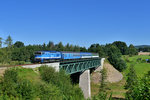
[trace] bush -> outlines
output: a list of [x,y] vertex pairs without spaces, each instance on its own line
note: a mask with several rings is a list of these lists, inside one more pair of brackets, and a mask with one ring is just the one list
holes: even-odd
[[144,59],[140,62],[144,63],[148,62]]
[[[0,98],[5,98],[9,97],[9,98],[13,98],[17,99],[18,98],[26,100],[26,99],[31,100],[33,100],[34,96],[35,98],[36,93],[34,85],[29,81],[27,80],[20,79],[18,76],[18,68],[14,68],[6,70],[3,78],[0,83],[0,90],[1,90],[0,92],[1,96]],[[9,99],[11,100],[13,99]]]
[[60,90],[55,86],[51,84],[42,84],[39,86],[40,92],[40,99],[43,100],[61,100],[62,96]]
[[19,61],[10,61],[10,65],[19,65]]
[[29,81],[24,79],[25,80],[20,80],[18,83],[18,85],[16,89],[17,92],[20,97],[21,98],[25,100],[33,100],[36,96],[36,92],[37,94],[36,89],[33,84]]
[[150,72],[149,70],[148,74],[145,75],[142,79],[138,81],[136,85],[135,85],[127,91],[126,95],[126,99],[129,100],[149,100],[150,98],[150,82],[149,84],[150,80]]
[[138,59],[135,61],[140,62],[142,61],[142,58],[136,58]]
[[[73,86],[70,80],[70,76],[65,73],[65,71],[61,70],[60,72],[56,72],[55,69],[50,67],[45,66],[39,68],[41,77],[43,80],[44,81],[39,81],[41,80],[37,79],[36,82],[40,82],[36,84],[34,80],[32,84],[32,81],[29,81],[29,79],[24,77],[25,76],[21,74],[23,74],[27,72],[27,70],[30,74],[31,69],[18,68],[13,68],[6,70],[6,71],[3,78],[0,81],[0,99],[5,100],[34,100],[38,99],[45,100],[84,100],[84,98],[81,89],[77,86]],[[36,75],[38,75],[37,73]]]
[[45,65],[40,67],[39,66],[39,70],[42,80],[43,80],[48,83],[53,82],[55,80],[57,80],[57,75],[55,69],[53,67],[49,67]]
[[[41,66],[39,69],[42,80],[44,80],[47,84],[51,84],[57,87],[58,87],[59,91],[60,90],[62,97],[63,100],[76,100],[80,99],[81,100],[83,99],[83,95],[81,91],[82,90],[78,88],[80,87],[76,88],[74,87],[71,82],[70,77],[70,76],[66,74],[64,70],[60,70],[59,72],[56,72],[54,68],[46,66]],[[43,87],[45,92],[46,91],[48,90],[45,90],[45,86]],[[49,87],[48,85],[47,88]]]
[[21,65],[25,64],[25,61],[19,61],[19,65]]

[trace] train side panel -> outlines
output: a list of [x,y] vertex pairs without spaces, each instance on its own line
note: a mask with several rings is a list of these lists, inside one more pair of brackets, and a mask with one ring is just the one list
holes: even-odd
[[80,53],[74,52],[62,52],[62,59],[66,60],[67,59],[80,59],[81,58]]

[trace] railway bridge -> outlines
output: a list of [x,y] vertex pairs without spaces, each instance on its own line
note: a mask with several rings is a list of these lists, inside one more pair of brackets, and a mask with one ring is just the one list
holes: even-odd
[[[79,85],[83,92],[85,98],[90,98],[91,96],[90,78],[90,69],[95,69],[99,67],[103,68],[101,67],[103,67],[104,58],[100,59],[102,58],[95,58],[91,59],[85,59],[75,60],[65,61],[50,63],[46,63],[43,65],[47,65],[55,68],[57,72],[58,71],[61,69],[65,70],[67,74],[71,74],[80,73],[79,80]],[[34,68],[39,67],[44,64],[37,64],[33,65],[27,65],[22,67],[29,68]]]

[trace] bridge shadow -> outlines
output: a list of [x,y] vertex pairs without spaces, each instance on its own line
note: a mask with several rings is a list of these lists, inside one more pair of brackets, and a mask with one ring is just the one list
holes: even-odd
[[[79,80],[80,76],[82,73],[83,72],[76,72],[78,73],[71,74],[70,77],[73,84],[79,84]],[[90,71],[90,75],[94,70],[95,72],[95,68],[91,68]]]
[[79,79],[81,72],[76,72],[78,73],[72,74],[70,76],[72,83],[73,84],[79,84]]
[[123,98],[112,97],[112,100],[125,100],[127,99]]

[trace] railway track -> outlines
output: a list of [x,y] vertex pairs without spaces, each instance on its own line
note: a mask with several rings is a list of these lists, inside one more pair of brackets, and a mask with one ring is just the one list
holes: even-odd
[[35,65],[40,63],[36,63],[34,64],[28,64],[16,65],[0,65],[0,68],[6,68],[13,67],[22,66],[31,65]]

